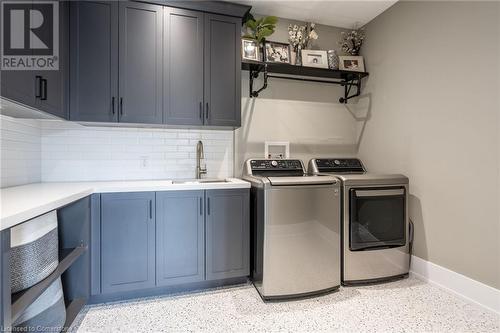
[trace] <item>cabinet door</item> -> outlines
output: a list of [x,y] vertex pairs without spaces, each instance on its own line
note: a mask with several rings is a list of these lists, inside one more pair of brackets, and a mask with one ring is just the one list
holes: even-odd
[[71,50],[70,48],[71,66],[70,77],[71,81],[70,90],[70,120],[82,121],[117,122],[118,116],[118,2],[98,1],[78,1],[71,2],[70,15]]
[[137,192],[135,193],[123,193],[101,194],[101,265],[102,293],[134,290],[143,288],[154,287],[155,283],[155,192]]
[[0,75],[1,77],[1,96],[25,105],[36,108],[38,103],[37,97],[40,93],[40,77],[33,71],[22,71],[2,70]]
[[[41,79],[35,71],[15,70],[2,70],[0,74],[1,96],[11,100],[31,107],[36,108],[38,103],[38,99],[40,95],[40,89]],[[27,51],[29,56],[33,55],[33,51]]]
[[248,189],[233,189],[231,190],[210,190],[206,191],[206,279],[211,280],[235,277],[240,277],[249,275],[249,240],[250,236],[249,227],[249,193]]
[[203,17],[203,13],[165,7],[164,16],[164,53],[164,111],[166,124],[187,125],[203,125]]
[[205,83],[204,87],[205,95],[205,124],[216,126],[226,126],[239,127],[241,124],[241,57],[240,46],[241,40],[240,36],[241,24],[241,19],[223,16],[207,14],[205,17]]
[[168,285],[200,281],[204,280],[204,214],[203,207],[204,191],[171,191],[169,192],[157,192],[156,202],[157,206],[157,233],[156,237],[157,259],[157,285]]
[[163,6],[136,2],[119,2],[119,93],[120,97],[119,104],[120,111],[119,122],[136,123],[162,123],[162,95],[163,91],[162,87],[163,65],[162,53],[163,31]]
[[[69,118],[69,65],[69,3],[62,0],[59,4],[59,70],[50,70],[38,71],[37,73],[41,78],[41,96],[38,100],[37,108],[43,111],[65,119]],[[38,33],[51,35],[52,31],[50,29],[42,30]],[[34,6],[39,5],[36,2]]]

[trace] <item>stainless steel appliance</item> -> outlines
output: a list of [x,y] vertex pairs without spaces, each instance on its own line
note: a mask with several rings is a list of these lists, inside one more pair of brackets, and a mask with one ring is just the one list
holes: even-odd
[[340,182],[336,177],[310,176],[306,174],[301,160],[262,160],[252,159],[245,162],[243,178],[251,183],[252,229],[252,277],[254,285],[264,300],[283,299],[306,296],[336,290],[340,285]]
[[308,173],[314,175],[326,175],[338,177],[342,182],[342,281],[343,285],[377,282],[399,278],[407,276],[409,271],[410,228],[408,216],[408,186],[409,182],[407,176],[396,174],[375,174],[367,173],[363,165],[359,159],[347,158],[323,158],[309,160]]

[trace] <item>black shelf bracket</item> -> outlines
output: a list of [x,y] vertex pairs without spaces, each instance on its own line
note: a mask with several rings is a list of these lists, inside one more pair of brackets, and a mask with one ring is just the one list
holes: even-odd
[[[260,92],[267,88],[268,84],[268,79],[267,64],[263,64],[265,65],[251,66],[250,68],[249,75],[250,79],[249,86],[249,93],[250,97],[258,97]],[[264,80],[263,86],[259,89],[257,90],[253,90],[254,80],[259,77],[260,72],[263,72]]]
[[[261,91],[265,90],[268,86],[268,78],[274,78],[299,81],[322,83],[331,84],[336,84],[344,87],[344,96],[339,98],[339,102],[345,104],[351,99],[361,95],[361,84],[362,78],[368,76],[368,73],[362,72],[358,73],[354,72],[336,71],[322,69],[292,66],[288,65],[282,66],[274,64],[272,68],[269,68],[267,63],[260,63],[243,63],[244,69],[249,70],[249,95],[252,99],[258,97]],[[263,76],[263,85],[258,89],[254,89],[255,79],[257,79],[262,72]],[[270,73],[277,73],[282,75],[268,74]]]
[[[353,78],[350,80],[344,80],[342,84],[344,87],[344,97],[340,97],[339,100],[340,103],[347,104],[348,100],[355,97],[359,96],[361,92],[361,77],[357,77],[359,78]],[[356,87],[356,92],[351,95],[350,95],[352,87]]]

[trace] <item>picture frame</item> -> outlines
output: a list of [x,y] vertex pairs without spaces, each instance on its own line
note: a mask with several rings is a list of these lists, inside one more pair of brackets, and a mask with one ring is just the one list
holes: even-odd
[[321,50],[301,50],[302,64],[302,66],[309,67],[324,68],[328,68],[328,62],[327,51]]
[[259,46],[256,40],[248,38],[242,38],[241,41],[241,56],[243,60],[254,61],[260,61],[260,57]]
[[291,63],[290,58],[291,58],[290,45],[286,43],[277,42],[269,41],[264,42],[264,61],[270,63],[278,63],[289,64]]
[[348,71],[361,72],[365,72],[364,60],[362,56],[339,56],[339,69],[341,70]]

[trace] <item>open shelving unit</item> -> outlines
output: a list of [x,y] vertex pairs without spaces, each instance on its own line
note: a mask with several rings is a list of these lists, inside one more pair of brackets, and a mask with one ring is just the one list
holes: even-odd
[[[19,317],[27,307],[33,303],[45,290],[71,266],[88,248],[85,246],[80,246],[70,249],[62,249],[59,253],[60,262],[53,272],[43,280],[29,288],[17,293],[12,294],[11,303],[11,310],[12,322],[19,318]],[[83,303],[76,313],[78,313],[81,308],[85,304],[85,300],[83,298]],[[70,305],[77,300],[73,300]],[[71,325],[72,319],[70,323]]]
[[[260,92],[268,87],[268,78],[274,78],[332,84],[340,85],[344,87],[344,96],[338,99],[340,103],[346,103],[350,99],[360,95],[361,91],[361,83],[362,79],[368,76],[369,72],[359,72],[310,67],[292,65],[288,64],[247,61],[242,61],[242,70],[249,70],[249,93],[250,97],[258,97]],[[254,89],[255,80],[262,72],[264,81],[262,87],[258,89]],[[354,87],[355,91],[351,93]]]
[[12,325],[24,312],[32,304],[47,290],[54,281],[61,278],[66,310],[66,319],[61,331],[66,332],[70,327],[80,311],[85,305],[90,296],[90,235],[91,231],[90,224],[90,197],[88,196],[56,209],[57,210],[58,228],[59,262],[55,270],[44,279],[29,288],[15,293],[11,293],[11,272],[10,268],[11,238],[11,230],[8,228],[0,231],[0,274],[1,278],[0,289],[0,331],[13,331]]

